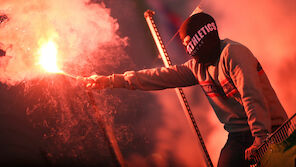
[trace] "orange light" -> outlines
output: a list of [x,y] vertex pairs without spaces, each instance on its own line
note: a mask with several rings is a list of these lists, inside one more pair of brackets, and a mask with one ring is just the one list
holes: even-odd
[[57,58],[58,50],[56,45],[54,41],[51,40],[47,42],[42,44],[38,52],[38,53],[40,56],[39,63],[43,68],[45,70],[48,72],[55,73],[62,73],[63,71],[58,68],[57,62]]

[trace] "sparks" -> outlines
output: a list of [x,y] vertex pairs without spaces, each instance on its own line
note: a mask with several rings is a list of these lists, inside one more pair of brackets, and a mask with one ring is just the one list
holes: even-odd
[[58,50],[56,45],[54,41],[51,40],[47,42],[41,45],[41,46],[38,53],[39,53],[40,57],[38,65],[39,63],[43,68],[45,71],[53,73],[62,73],[63,71],[58,68],[57,62],[57,58]]

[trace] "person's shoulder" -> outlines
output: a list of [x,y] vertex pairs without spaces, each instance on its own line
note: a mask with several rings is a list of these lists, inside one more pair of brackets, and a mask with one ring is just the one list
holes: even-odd
[[221,41],[222,52],[230,52],[234,50],[249,50],[246,46],[236,41],[231,40],[227,38],[222,40]]
[[244,45],[238,42],[233,41],[228,39],[224,39],[226,40],[222,40],[222,44],[224,41],[224,47],[221,53],[221,57],[220,58],[222,63],[226,66],[230,64],[237,64],[235,65],[241,64],[239,65],[245,64],[249,64],[256,63],[257,61],[257,60],[250,50]]
[[251,51],[244,45],[238,42],[228,39],[223,39],[225,40],[221,40],[221,56],[227,58],[236,58],[236,57],[240,59],[246,56],[242,56],[244,55],[252,55]]

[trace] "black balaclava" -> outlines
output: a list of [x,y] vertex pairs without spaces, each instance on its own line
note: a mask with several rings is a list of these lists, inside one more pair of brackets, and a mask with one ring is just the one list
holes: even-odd
[[211,65],[215,64],[220,54],[220,39],[218,34],[217,27],[215,20],[209,15],[205,13],[201,12],[193,15],[184,21],[179,30],[179,36],[183,43],[184,38],[188,35],[190,36],[190,41],[186,47],[186,52],[191,56],[196,59],[198,63],[207,64],[211,64]]

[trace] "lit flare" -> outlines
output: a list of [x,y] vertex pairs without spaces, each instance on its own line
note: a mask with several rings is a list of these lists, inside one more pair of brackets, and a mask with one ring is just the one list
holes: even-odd
[[40,56],[39,61],[39,63],[45,71],[53,73],[63,73],[63,71],[59,69],[58,65],[57,64],[57,58],[58,50],[56,45],[53,40],[52,42],[51,40],[47,42],[43,44],[42,44],[38,52]]

